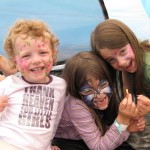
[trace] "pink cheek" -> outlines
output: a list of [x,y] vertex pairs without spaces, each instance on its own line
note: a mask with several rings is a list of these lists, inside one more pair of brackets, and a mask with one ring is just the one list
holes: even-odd
[[119,49],[115,49],[114,51],[113,49],[113,55],[116,56],[117,56]]
[[50,71],[52,67],[52,63],[49,63],[47,66],[47,70]]
[[20,58],[19,57],[16,61],[21,71],[27,70],[28,68],[28,63],[24,60]]
[[130,59],[130,55],[128,54],[127,54],[122,58],[125,60],[126,60]]
[[134,56],[134,54],[133,50],[131,46],[126,47],[128,48],[126,56],[126,59],[129,59]]

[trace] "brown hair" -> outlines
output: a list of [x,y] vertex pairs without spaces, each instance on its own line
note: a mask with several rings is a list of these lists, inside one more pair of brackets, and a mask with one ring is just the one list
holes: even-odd
[[10,64],[11,62],[13,69],[15,66],[13,59],[15,54],[14,49],[14,45],[16,38],[22,34],[26,35],[26,37],[30,36],[37,37],[42,37],[44,41],[44,39],[48,39],[51,47],[54,61],[55,63],[56,59],[57,49],[56,49],[59,43],[59,42],[56,36],[52,32],[47,25],[47,24],[42,21],[38,20],[32,20],[18,19],[14,24],[9,30],[8,34],[4,42],[4,48],[9,58]]
[[[132,80],[132,90],[134,85],[135,87],[135,94],[140,94],[142,93],[143,83],[143,77],[144,79],[143,70],[143,53],[144,49],[149,49],[150,51],[150,46],[149,48],[145,48],[149,46],[148,42],[139,42],[135,35],[129,27],[120,21],[115,19],[109,19],[97,25],[94,31],[92,32],[91,37],[91,41],[92,51],[98,55],[99,57],[100,55],[100,50],[105,48],[112,49],[121,48],[125,46],[126,44],[130,43],[130,44],[133,49],[135,55],[135,59],[138,67],[136,72],[132,74],[126,72],[125,74],[128,76],[133,76],[131,77],[135,80]],[[113,74],[116,73],[112,68],[111,69],[113,70]],[[135,83],[136,81],[136,85]]]
[[[68,60],[64,69],[63,74],[63,78],[66,80],[67,84],[67,92],[76,98],[82,100],[82,98],[79,93],[80,88],[87,80],[87,75],[92,75],[100,80],[107,80],[112,88],[112,85],[113,87],[110,74],[104,61],[100,59],[94,54],[93,54],[90,52],[80,52]],[[111,125],[116,117],[116,104],[117,106],[115,99],[112,98],[107,109],[103,111],[104,113],[102,120],[104,122],[100,122],[100,119],[95,119],[98,118],[99,118],[100,114],[96,114],[99,113],[98,110],[95,109],[91,107],[87,106],[93,115],[94,115],[95,121],[102,133],[104,133],[106,130],[106,126],[102,124],[106,124],[104,123]]]

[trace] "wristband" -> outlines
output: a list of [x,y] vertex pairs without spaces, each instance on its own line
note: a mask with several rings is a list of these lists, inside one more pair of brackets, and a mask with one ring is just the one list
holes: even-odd
[[117,123],[116,119],[114,122],[115,127],[116,126],[120,133],[123,131],[125,131],[127,129],[128,125],[121,124]]

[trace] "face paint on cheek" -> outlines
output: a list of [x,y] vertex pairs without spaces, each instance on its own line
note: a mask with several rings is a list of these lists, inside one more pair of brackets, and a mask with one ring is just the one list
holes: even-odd
[[86,104],[90,106],[94,106],[93,101],[94,97],[95,99],[95,94],[90,94],[88,95],[84,95],[82,96],[83,100]]
[[103,93],[107,95],[109,99],[110,99],[113,93],[112,94],[112,90],[110,86],[106,86],[106,87],[102,89],[100,93]]
[[20,72],[23,73],[24,73],[24,71],[28,69],[28,66],[26,61],[17,56],[16,59],[16,63]]
[[115,51],[114,49],[112,54],[115,56],[118,54],[119,49],[115,49]]
[[81,87],[79,92],[82,98],[82,99],[87,105],[92,106],[93,106],[93,100],[95,97],[95,90],[87,83],[86,83],[82,86]]
[[130,58],[134,55],[135,56],[134,52],[131,46],[129,45],[127,45],[127,58]]
[[46,67],[46,75],[48,75],[52,68],[53,64],[52,58],[49,57],[48,63]]

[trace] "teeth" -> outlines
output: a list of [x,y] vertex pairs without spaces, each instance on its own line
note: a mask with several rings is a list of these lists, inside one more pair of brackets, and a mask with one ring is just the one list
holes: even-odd
[[34,71],[38,71],[43,69],[41,68],[40,68],[31,69]]
[[131,62],[129,62],[126,67],[126,68],[130,66]]

